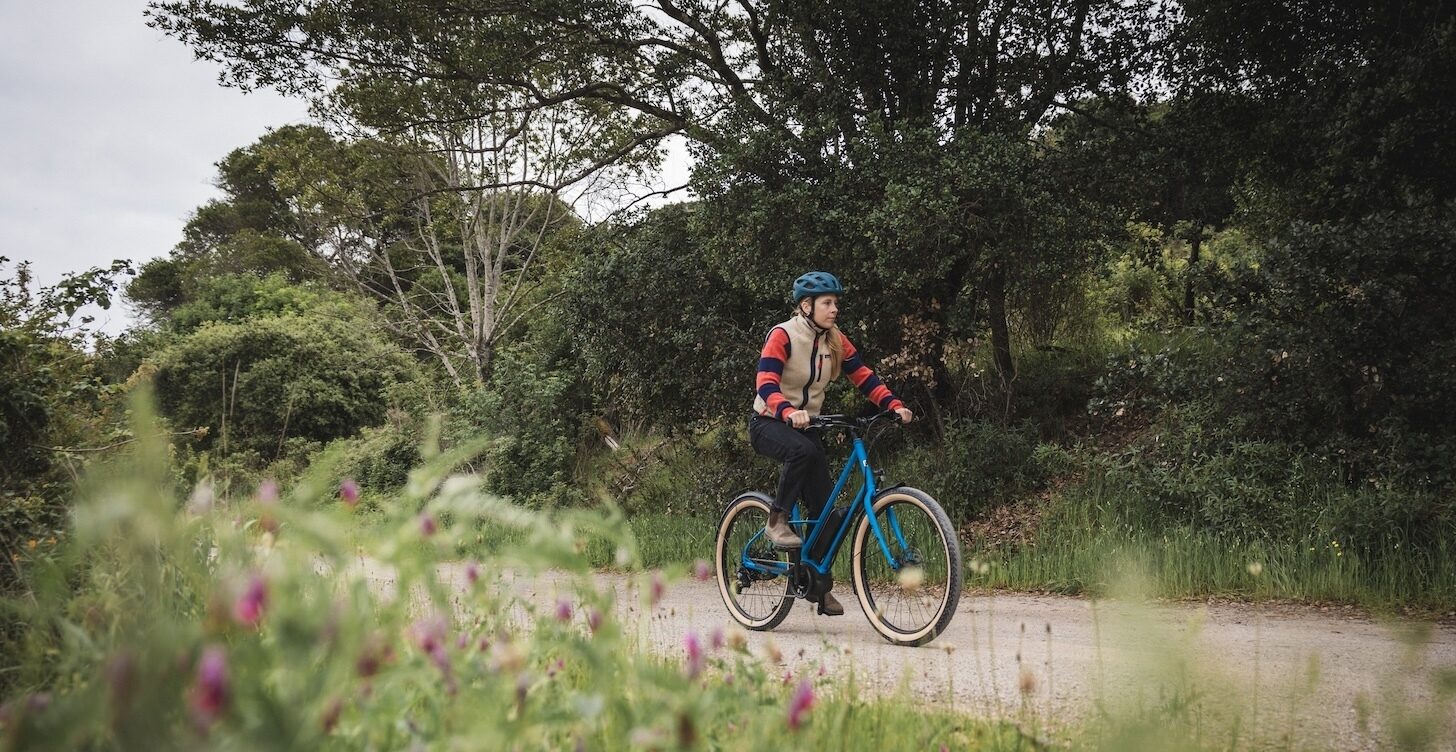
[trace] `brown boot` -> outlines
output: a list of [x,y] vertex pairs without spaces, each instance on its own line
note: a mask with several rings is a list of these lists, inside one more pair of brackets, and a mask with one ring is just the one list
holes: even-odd
[[819,613],[824,615],[835,616],[844,615],[844,609],[842,605],[832,594],[832,592],[825,592],[821,599],[819,607]]
[[793,549],[802,547],[802,540],[792,529],[788,523],[789,517],[786,512],[776,511],[770,511],[765,529],[765,534],[771,544],[777,548],[786,549]]

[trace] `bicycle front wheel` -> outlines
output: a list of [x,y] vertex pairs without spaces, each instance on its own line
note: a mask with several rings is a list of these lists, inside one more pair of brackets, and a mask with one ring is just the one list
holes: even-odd
[[918,647],[931,641],[947,627],[955,612],[963,585],[960,544],[946,513],[932,497],[917,489],[902,487],[887,490],[873,501],[874,519],[884,540],[875,534],[869,515],[860,519],[852,550],[852,575],[855,592],[870,623],[889,643]]
[[768,499],[759,493],[746,493],[733,500],[724,512],[717,535],[715,559],[716,578],[722,598],[730,614],[738,623],[751,630],[771,630],[784,620],[792,608],[794,599],[789,592],[789,577],[783,575],[789,565],[788,554],[775,549],[765,537],[764,530],[769,510]]

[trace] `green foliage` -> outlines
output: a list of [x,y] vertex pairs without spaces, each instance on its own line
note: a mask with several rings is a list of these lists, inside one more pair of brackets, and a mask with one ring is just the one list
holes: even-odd
[[283,444],[290,436],[320,442],[351,435],[361,427],[382,423],[393,387],[419,377],[417,366],[398,349],[380,337],[369,313],[358,304],[334,295],[307,312],[247,318],[236,323],[212,322],[174,341],[158,355],[156,379],[163,412],[175,426],[209,428],[209,434],[201,446],[222,452],[252,450],[264,458],[278,456]]
[[[587,537],[612,542],[625,565],[636,567],[635,541],[621,514],[612,510],[550,516],[524,509],[482,491],[479,477],[452,473],[464,453],[429,452],[371,537],[354,538],[345,506],[314,507],[319,488],[301,484],[279,501],[259,497],[226,509],[181,505],[172,493],[164,445],[151,439],[105,474],[94,478],[78,503],[74,541],[30,563],[31,597],[2,602],[26,629],[4,653],[20,659],[4,677],[6,748],[30,749],[220,747],[392,748],[414,745],[626,749],[652,744],[757,750],[789,738],[811,744],[856,735],[894,749],[970,741],[970,728],[985,749],[1015,749],[1017,732],[939,712],[923,713],[896,702],[868,704],[827,677],[809,681],[820,696],[814,707],[788,724],[789,694],[777,665],[695,635],[703,658],[687,665],[638,652],[657,602],[632,603],[593,582],[578,549]],[[510,531],[516,538],[471,562],[479,581],[453,559],[479,528]],[[562,605],[526,596],[495,575],[502,572],[552,588]],[[140,406],[138,435],[154,434]],[[635,582],[644,590],[664,576],[656,572]]]
[[1456,241],[1456,203],[1436,211],[1376,215],[1353,221],[1295,226],[1273,247],[1248,284],[1252,291],[1239,319],[1253,332],[1234,365],[1244,381],[1245,397],[1226,409],[1251,412],[1269,437],[1294,440],[1338,458],[1352,480],[1384,477],[1434,489],[1456,486],[1456,425],[1448,417],[1456,414],[1456,320],[1446,314],[1456,293],[1456,260],[1449,251]]
[[772,491],[777,481],[778,469],[775,463],[753,452],[742,424],[735,423],[711,429],[701,434],[684,434],[672,440],[649,437],[626,441],[622,449],[598,459],[605,466],[601,473],[607,494],[620,500],[623,509],[632,515],[682,515],[703,521],[710,527],[715,526],[728,502],[742,491],[751,489]]
[[[125,388],[103,382],[97,358],[87,352],[89,346],[105,342],[90,336],[85,327],[90,318],[71,321],[82,307],[93,303],[105,309],[129,264],[119,261],[107,268],[96,268],[66,277],[57,284],[34,292],[28,262],[17,264],[0,282],[0,543],[6,560],[18,555],[19,547],[59,535],[64,527],[64,499],[69,494],[76,472],[101,445],[125,439],[126,431],[112,420],[113,401]],[[10,261],[0,256],[0,269]]]
[[573,483],[573,473],[585,426],[579,386],[568,369],[555,370],[538,361],[530,348],[514,348],[501,352],[492,382],[461,395],[453,412],[449,435],[461,438],[485,435],[496,437],[481,457],[485,464],[483,475],[490,489],[536,505],[579,502],[582,496]]
[[585,376],[595,389],[595,399],[624,421],[642,421],[670,432],[691,423],[750,411],[752,400],[752,371],[766,330],[787,315],[788,306],[762,306],[742,289],[753,281],[731,272],[702,253],[697,221],[701,204],[661,208],[613,237],[613,227],[581,237],[582,244],[600,244],[601,250],[584,255],[574,277],[566,283],[565,324],[572,335]]
[[1008,426],[986,420],[953,420],[946,423],[941,440],[908,447],[885,463],[888,478],[926,490],[936,498],[955,522],[968,520],[1014,500],[1042,484],[1047,479],[1047,468],[1043,466],[1035,427],[1025,423]]

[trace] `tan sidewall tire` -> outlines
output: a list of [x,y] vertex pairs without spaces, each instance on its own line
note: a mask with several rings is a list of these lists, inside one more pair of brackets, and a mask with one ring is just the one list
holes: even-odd
[[726,509],[718,527],[715,545],[714,567],[720,596],[730,614],[738,623],[746,628],[759,631],[772,629],[782,622],[792,607],[793,599],[787,592],[787,579],[785,579],[785,591],[782,602],[765,618],[756,620],[748,617],[740,608],[729,592],[731,573],[724,571],[726,537],[730,524],[744,507],[748,506],[760,508],[767,515],[769,508],[766,503],[752,494],[737,497]]
[[[851,564],[852,576],[855,592],[868,621],[886,640],[898,645],[919,646],[932,640],[950,623],[945,611],[958,603],[962,581],[959,570],[961,562],[958,540],[947,536],[947,530],[941,528],[942,549],[950,569],[947,593],[927,626],[912,633],[901,632],[890,628],[877,617],[868,595],[868,584],[864,581],[863,554],[865,545],[879,545],[871,535],[870,519],[866,516],[861,519],[855,534]],[[944,511],[926,504],[915,489],[887,491],[875,500],[873,508],[876,515],[887,505],[898,502],[908,502],[920,508],[939,525],[943,521]],[[955,546],[954,553],[949,547]]]

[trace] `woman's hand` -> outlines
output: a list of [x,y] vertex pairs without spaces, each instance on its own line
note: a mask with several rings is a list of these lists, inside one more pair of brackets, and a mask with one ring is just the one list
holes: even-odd
[[792,427],[801,430],[808,426],[810,420],[810,416],[806,410],[797,410],[789,415],[789,421]]
[[902,407],[897,410],[901,423],[906,424],[911,423],[915,415],[907,408]]

